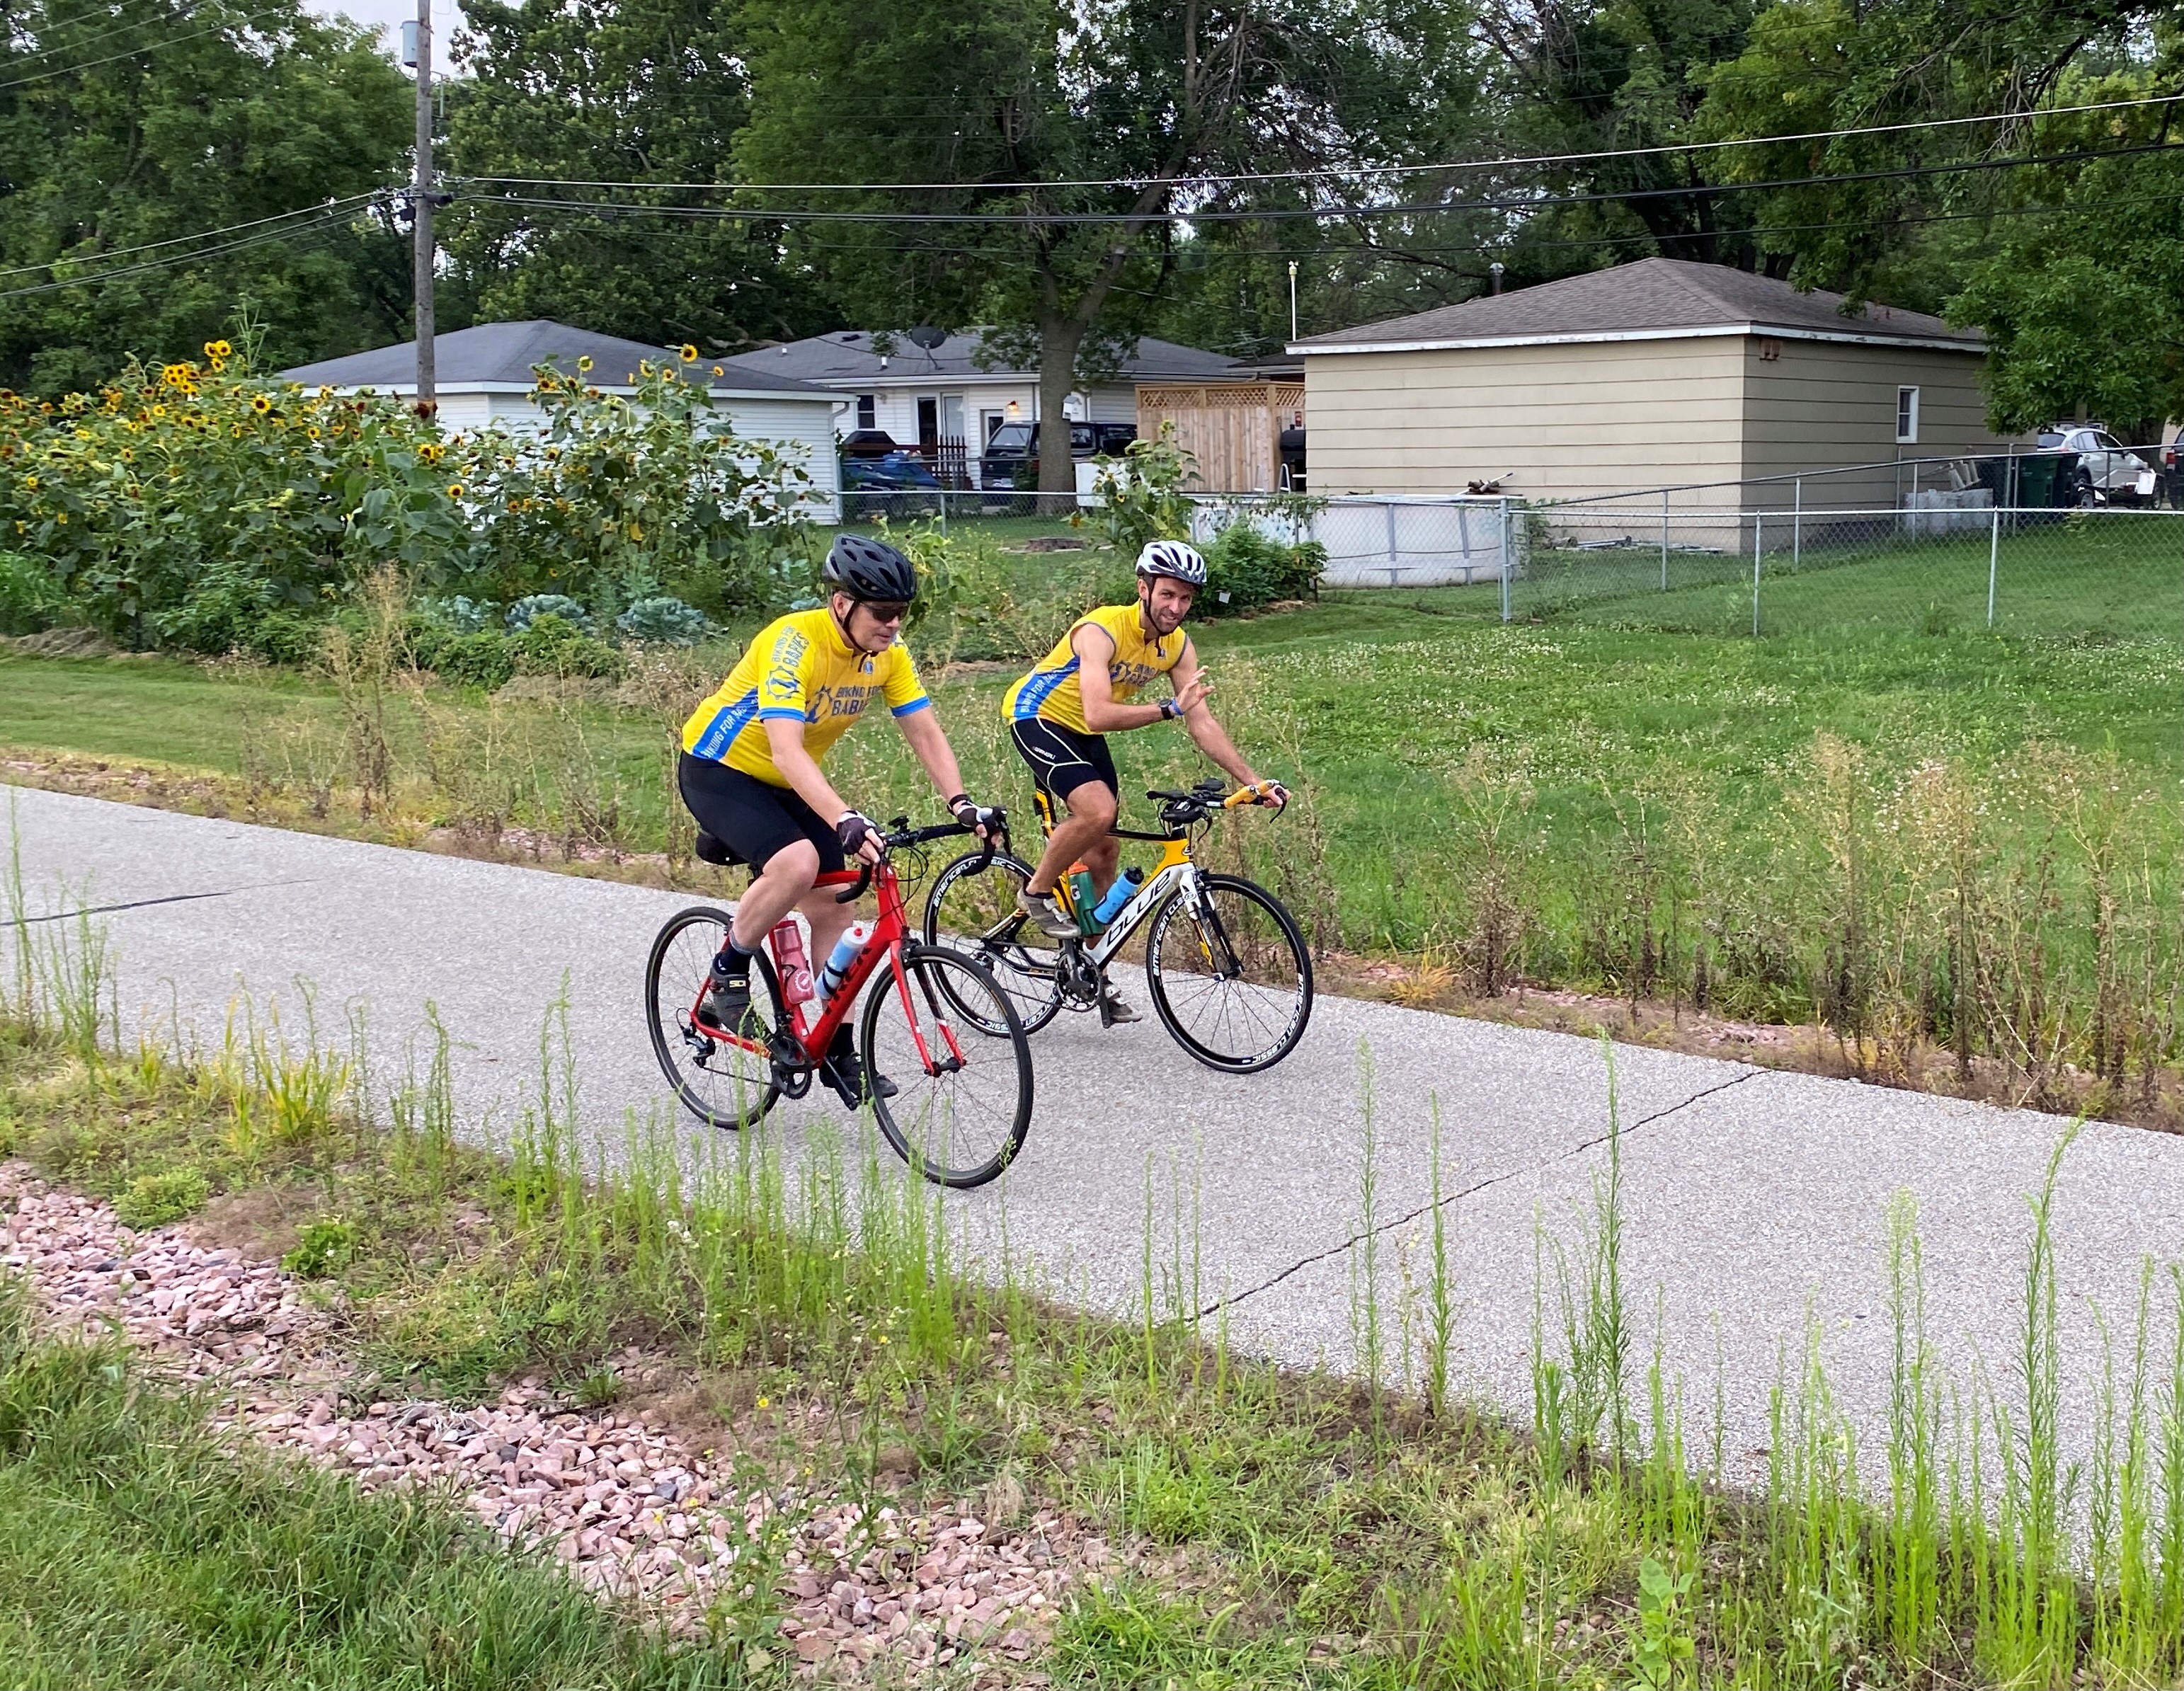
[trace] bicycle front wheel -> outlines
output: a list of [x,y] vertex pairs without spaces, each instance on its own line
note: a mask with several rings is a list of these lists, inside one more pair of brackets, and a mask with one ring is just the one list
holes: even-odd
[[[922,937],[928,946],[957,951],[987,971],[1010,1000],[1028,1036],[1041,1030],[1058,1014],[1063,1000],[1057,971],[1058,953],[1050,940],[1023,914],[1015,902],[1031,876],[1030,866],[1012,856],[997,854],[989,861],[972,852],[949,864],[936,876],[925,903]],[[974,1018],[979,1011],[976,1004],[956,1004],[957,1012]]]
[[894,1097],[871,1096],[876,1121],[893,1148],[928,1180],[959,1189],[981,1186],[1004,1171],[1028,1135],[1034,1096],[1031,1056],[1027,1037],[1008,997],[983,968],[956,951],[911,943],[878,971],[861,1013],[861,1053],[867,1077],[882,1076],[894,1083]]
[[[681,1104],[710,1126],[735,1130],[757,1124],[779,1097],[770,1052],[753,1049],[699,1021],[694,1012],[709,982],[711,962],[727,937],[729,913],[711,907],[692,907],[671,917],[655,937],[648,962],[644,990],[649,1034],[657,1060]],[[744,1032],[760,1048],[783,1021],[769,959],[762,955],[754,959],[751,1010]]]
[[1247,1073],[1268,1069],[1294,1049],[1307,1026],[1314,994],[1308,954],[1294,920],[1271,893],[1241,877],[1201,874],[1163,904],[1153,919],[1147,942],[1146,970],[1155,1010],[1174,1039],[1199,1062],[1225,1071]]

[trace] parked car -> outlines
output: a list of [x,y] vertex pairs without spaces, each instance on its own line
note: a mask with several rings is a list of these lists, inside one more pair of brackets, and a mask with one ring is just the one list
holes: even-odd
[[2037,437],[2038,450],[2064,453],[2071,460],[2065,472],[2064,502],[2078,504],[2152,503],[2156,495],[2158,478],[2153,466],[2140,455],[2124,448],[2106,430],[2096,425],[2070,424],[2042,431]]
[[[988,489],[1034,488],[1037,486],[1039,424],[1026,420],[1001,424],[987,442],[978,467],[980,487]],[[1078,461],[1100,455],[1118,455],[1137,437],[1134,426],[1125,424],[1072,422],[1070,427],[1072,457]]]
[[916,453],[898,448],[876,458],[843,457],[841,481],[845,515],[855,520],[884,515],[893,517],[935,514],[942,509],[941,484]]

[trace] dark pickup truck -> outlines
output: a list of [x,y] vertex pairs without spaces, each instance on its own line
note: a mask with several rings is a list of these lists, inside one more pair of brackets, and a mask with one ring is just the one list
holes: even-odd
[[[1003,422],[988,440],[979,459],[979,487],[991,490],[1033,489],[1037,487],[1039,424],[1028,421]],[[1102,455],[1119,455],[1137,436],[1133,425],[1073,422],[1070,426],[1072,458],[1079,460]]]

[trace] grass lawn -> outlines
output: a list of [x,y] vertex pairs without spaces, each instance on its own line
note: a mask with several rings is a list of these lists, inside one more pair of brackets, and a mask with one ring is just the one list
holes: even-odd
[[286,1688],[696,1687],[729,1682],[719,1661],[688,1653],[675,1657],[539,1560],[508,1553],[448,1510],[393,1498],[368,1499],[331,1477],[223,1438],[207,1429],[208,1400],[164,1388],[114,1341],[54,1343],[30,1336],[20,1282],[0,1283],[0,1618],[8,1683],[23,1688],[286,1691]]

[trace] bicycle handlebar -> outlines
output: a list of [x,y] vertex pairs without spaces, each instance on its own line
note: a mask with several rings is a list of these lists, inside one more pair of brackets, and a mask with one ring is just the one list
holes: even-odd
[[[956,821],[916,829],[909,828],[907,816],[894,818],[886,832],[880,836],[883,852],[927,843],[935,840],[973,833],[972,826]],[[1006,813],[996,808],[996,820],[987,836],[978,866],[981,871],[989,865],[997,849],[1009,843]],[[877,865],[863,861],[858,881],[836,895],[837,904],[854,903],[869,890]]]
[[1176,825],[1185,825],[1202,819],[1213,809],[1227,809],[1259,802],[1273,782],[1248,786],[1224,794],[1225,782],[1210,778],[1190,791],[1148,789],[1147,798],[1161,802],[1162,820]]

